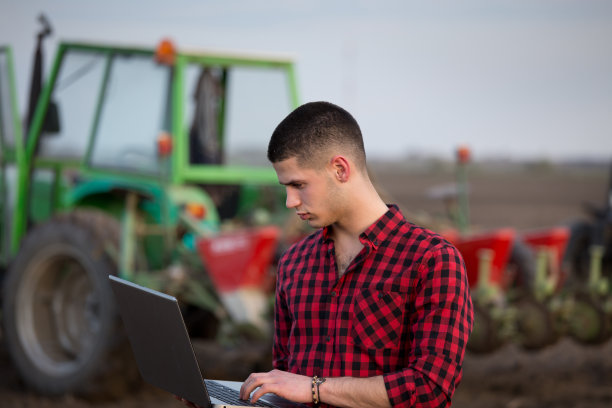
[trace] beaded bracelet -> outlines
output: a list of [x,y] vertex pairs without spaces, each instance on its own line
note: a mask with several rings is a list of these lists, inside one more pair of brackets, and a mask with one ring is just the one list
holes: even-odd
[[[312,394],[312,400],[314,407],[319,407],[319,396],[320,398],[319,392],[319,388],[320,384],[321,384],[327,380],[325,378],[321,378],[315,375],[312,379],[312,384],[311,388]],[[315,390],[315,385],[316,387],[316,393]]]

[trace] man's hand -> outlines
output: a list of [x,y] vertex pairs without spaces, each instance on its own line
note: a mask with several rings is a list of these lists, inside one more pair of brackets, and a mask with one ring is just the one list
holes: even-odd
[[252,373],[245,381],[241,387],[240,394],[241,399],[248,400],[252,392],[258,387],[251,397],[250,403],[254,403],[263,395],[267,393],[272,393],[289,400],[301,403],[308,403],[312,401],[311,386],[312,378],[275,369],[266,373]]

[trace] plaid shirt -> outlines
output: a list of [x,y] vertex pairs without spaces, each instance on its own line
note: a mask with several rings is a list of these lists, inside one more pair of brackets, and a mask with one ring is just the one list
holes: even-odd
[[459,252],[440,236],[406,221],[397,207],[390,206],[389,211],[359,236],[364,247],[339,279],[337,273],[333,241],[330,237],[328,228],[323,228],[291,247],[281,258],[278,271],[275,314],[274,368],[309,376],[334,377],[344,376],[363,377],[383,375],[388,397],[393,407],[436,407],[449,406],[451,397],[460,379],[465,347],[472,328],[473,311],[464,264]]

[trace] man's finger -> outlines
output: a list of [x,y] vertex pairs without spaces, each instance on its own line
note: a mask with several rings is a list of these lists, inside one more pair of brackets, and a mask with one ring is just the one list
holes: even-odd
[[252,373],[242,385],[240,391],[240,399],[247,400],[254,389],[261,385],[262,378],[262,373]]
[[251,395],[250,399],[250,403],[256,403],[258,399],[267,393],[275,393],[273,385],[274,384],[266,383],[264,384],[263,384]]

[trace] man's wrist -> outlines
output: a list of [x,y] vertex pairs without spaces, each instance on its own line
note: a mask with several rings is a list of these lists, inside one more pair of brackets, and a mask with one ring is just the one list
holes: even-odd
[[315,375],[312,378],[311,384],[312,400],[314,407],[318,407],[321,401],[320,394],[320,385],[326,381],[326,378],[321,378]]
[[[325,378],[325,382],[320,382],[319,387],[318,402],[339,407],[349,407],[353,408],[360,407],[391,407],[382,375],[360,378],[350,377],[333,377]],[[317,390],[315,386],[315,396]]]

